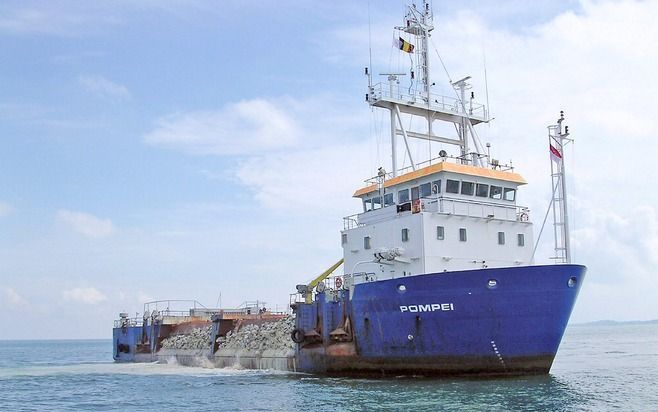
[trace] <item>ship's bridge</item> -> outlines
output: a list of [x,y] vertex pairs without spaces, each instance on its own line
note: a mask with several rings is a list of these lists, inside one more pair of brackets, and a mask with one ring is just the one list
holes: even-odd
[[[424,167],[389,178],[383,173],[355,192],[353,196],[361,199],[363,209],[360,213],[344,218],[344,229],[341,233],[347,272],[371,271],[386,278],[444,271],[529,264],[532,259],[532,225],[529,221],[528,209],[517,204],[517,189],[526,183],[525,179],[513,170],[500,167],[481,167],[451,162],[461,160],[447,158]],[[381,256],[389,256],[392,260],[386,263]]]
[[397,213],[408,211],[416,208],[415,212],[422,210],[466,215],[476,217],[485,217],[512,220],[527,218],[527,213],[522,217],[522,207],[516,206],[516,193],[518,187],[527,183],[520,174],[507,170],[479,167],[443,161],[388,179],[376,178],[368,180],[369,184],[355,192],[353,196],[362,199],[363,213],[345,218],[345,229],[365,223],[385,214],[375,211],[395,205]]

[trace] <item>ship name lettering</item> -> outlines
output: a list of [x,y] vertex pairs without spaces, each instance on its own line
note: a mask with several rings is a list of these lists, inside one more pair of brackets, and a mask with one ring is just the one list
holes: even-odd
[[404,305],[399,306],[401,312],[409,312],[413,313],[422,312],[445,311],[454,311],[454,303],[441,303],[443,304],[435,303],[431,304],[426,304]]

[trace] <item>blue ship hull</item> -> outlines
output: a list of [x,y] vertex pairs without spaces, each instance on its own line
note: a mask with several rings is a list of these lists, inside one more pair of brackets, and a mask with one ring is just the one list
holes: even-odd
[[533,266],[485,269],[429,274],[356,284],[351,299],[347,290],[333,296],[325,292],[319,294],[313,303],[297,305],[297,368],[301,372],[347,375],[516,375],[548,373],[560,343],[587,269],[580,265]]
[[153,355],[157,350],[158,337],[162,326],[158,323],[146,323],[141,326],[118,326],[113,328],[113,359],[118,362],[148,362],[154,360]]

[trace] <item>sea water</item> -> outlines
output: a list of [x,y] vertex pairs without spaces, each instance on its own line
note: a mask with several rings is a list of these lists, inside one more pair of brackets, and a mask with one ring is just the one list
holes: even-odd
[[412,377],[377,379],[332,378],[273,371],[193,368],[170,364],[113,364],[111,340],[71,341],[0,341],[0,411],[64,410],[103,411],[111,410],[260,411],[367,411],[371,410],[410,411],[497,411],[530,410],[545,411],[658,410],[658,324],[628,325],[575,325],[568,328],[550,374],[542,376],[496,379],[443,379]]

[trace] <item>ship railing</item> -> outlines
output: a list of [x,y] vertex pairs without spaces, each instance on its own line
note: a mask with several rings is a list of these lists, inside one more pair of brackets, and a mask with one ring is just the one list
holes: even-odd
[[354,215],[347,216],[343,218],[344,231],[345,230],[349,230],[364,225],[363,223],[359,223],[358,218],[359,214],[352,214]]
[[[460,156],[452,156],[448,155],[446,156],[437,156],[421,162],[415,163],[413,167],[411,165],[398,169],[395,175],[391,172],[387,172],[385,175],[385,180],[389,180],[397,176],[405,174],[414,170],[414,167],[417,169],[444,162],[459,164],[472,164],[473,160],[470,155]],[[514,168],[512,165],[495,163],[497,165],[489,164],[488,162],[489,168],[496,170],[506,172],[513,172]],[[381,178],[379,175],[368,178],[364,181],[368,186],[377,185],[381,182]],[[484,155],[480,155],[481,157],[485,157]]]
[[[421,207],[420,211],[447,214],[451,215],[524,222],[529,220],[529,208],[524,206],[469,199],[470,200],[449,197],[441,194],[421,198]],[[367,212],[354,214],[343,218],[344,230],[348,230],[385,220],[396,214],[396,203],[382,208]],[[410,211],[413,208],[410,207],[404,210]]]
[[377,281],[378,279],[377,274],[373,272],[356,272],[349,275],[345,275],[346,277],[349,276],[350,280],[349,279],[350,284],[356,284]]
[[407,88],[396,86],[391,90],[390,84],[386,83],[378,83],[372,86],[370,97],[371,101],[384,100],[406,105],[411,105],[445,113],[451,113],[485,121],[487,120],[486,107],[482,104],[468,101],[462,104],[458,98],[432,93],[429,95],[429,106],[427,95],[423,94],[409,93]]
[[461,216],[475,217],[486,219],[495,219],[513,221],[529,221],[529,210],[526,206],[512,205],[505,205],[499,203],[475,200],[469,200],[447,197],[440,195],[436,195],[421,199],[421,211]]
[[147,315],[155,312],[162,316],[192,316],[196,310],[203,309],[207,310],[208,308],[196,300],[188,300],[172,299],[170,300],[162,300],[152,301],[144,303],[144,311],[143,313]]
[[141,317],[134,317],[132,318],[122,318],[114,320],[114,328],[125,327],[142,327],[143,325],[143,318]]
[[303,294],[299,293],[291,293],[289,297],[289,306],[292,307],[296,304],[299,303],[304,303],[305,301],[305,297]]
[[[333,274],[321,281],[312,291],[312,301],[315,301],[319,290],[328,293],[337,294],[338,291],[348,289],[353,283],[353,276],[350,274]],[[305,303],[306,299],[305,295],[300,293],[292,293],[289,300],[290,306],[299,303]]]

